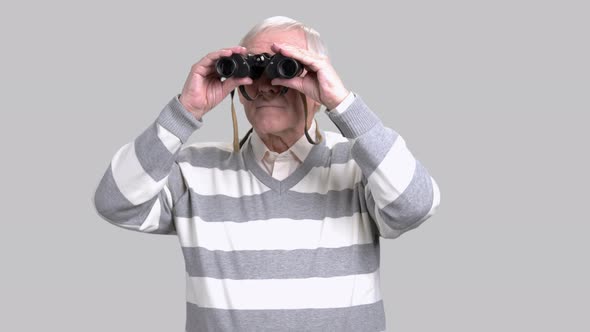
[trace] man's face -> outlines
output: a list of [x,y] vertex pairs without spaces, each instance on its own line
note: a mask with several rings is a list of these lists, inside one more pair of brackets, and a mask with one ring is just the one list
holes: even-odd
[[[263,74],[259,79],[255,80],[253,84],[245,88],[252,99],[258,94],[257,98],[252,101],[248,101],[240,94],[240,100],[244,107],[247,119],[259,135],[264,136],[271,134],[275,135],[299,137],[303,134],[305,121],[303,103],[298,91],[290,89],[284,95],[279,95],[282,86],[274,86],[270,84],[270,80]],[[298,29],[285,31],[266,31],[259,34],[244,45],[250,54],[268,53],[272,55],[271,46],[273,42],[290,44],[303,49],[308,49],[304,32]],[[307,98],[309,113],[308,126],[310,125],[314,115],[314,109],[317,104],[312,99]]]

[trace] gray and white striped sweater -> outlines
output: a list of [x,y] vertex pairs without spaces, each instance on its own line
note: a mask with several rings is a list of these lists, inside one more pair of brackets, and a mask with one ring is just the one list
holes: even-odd
[[401,136],[385,126],[358,96],[344,113],[326,112],[342,134],[322,131],[323,141],[313,148],[301,166],[283,181],[273,178],[256,163],[249,141],[242,146],[240,153],[233,153],[231,143],[199,143],[181,146],[203,124],[183,108],[176,95],[163,109],[155,122],[134,140],[117,151],[96,190],[94,200],[97,212],[106,220],[118,226],[141,232],[177,235],[184,255],[186,270],[186,331],[383,331],[386,327],[384,308],[380,290],[379,259],[379,239],[396,237],[420,224],[434,213],[440,201],[438,187],[423,165],[413,157]]

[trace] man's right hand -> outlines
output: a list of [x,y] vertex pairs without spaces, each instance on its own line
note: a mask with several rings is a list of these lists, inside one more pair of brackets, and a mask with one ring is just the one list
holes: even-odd
[[217,60],[221,57],[230,56],[235,53],[246,55],[247,51],[245,47],[235,46],[210,53],[193,65],[185,83],[179,100],[186,110],[193,114],[199,120],[205,114],[217,105],[234,89],[240,85],[247,85],[252,84],[252,79],[248,77],[242,78],[231,77],[222,81],[215,68]]

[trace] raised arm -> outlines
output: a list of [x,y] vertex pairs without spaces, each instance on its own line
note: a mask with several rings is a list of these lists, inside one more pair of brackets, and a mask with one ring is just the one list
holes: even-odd
[[377,223],[381,237],[394,238],[406,231],[416,227],[434,213],[440,201],[438,186],[421,163],[417,161],[407,147],[403,138],[391,129],[384,126],[380,120],[367,106],[360,97],[356,97],[350,106],[343,112],[333,110],[345,102],[350,93],[344,86],[338,74],[331,64],[328,57],[309,50],[286,44],[273,44],[272,49],[286,56],[292,57],[303,63],[308,71],[307,75],[290,79],[274,79],[272,83],[295,89],[329,108],[328,115],[345,137],[355,140],[351,152],[353,157],[362,170],[366,204],[370,214]]
[[353,158],[361,169],[363,174],[362,178],[366,204],[369,213],[375,221],[383,238],[395,238],[405,232],[418,226],[427,219],[434,214],[440,202],[440,193],[437,184],[423,165],[416,159],[408,148],[403,137],[393,130],[384,126],[378,118],[367,106],[358,95],[351,105],[343,113],[329,112],[329,116],[345,137],[354,139],[351,153]]
[[134,140],[120,148],[112,159],[94,194],[94,203],[98,214],[108,221],[118,226],[137,231],[164,234],[175,234],[172,214],[174,203],[186,190],[179,166],[175,161],[183,143],[202,125],[202,117],[224,99],[238,85],[253,83],[250,78],[232,78],[222,81],[215,71],[216,59],[236,53],[245,53],[246,49],[238,46],[210,53],[192,66],[183,88],[182,94],[173,98],[160,113],[156,121]]
[[106,220],[118,226],[137,231],[164,234],[175,234],[171,212],[175,201],[185,190],[179,168],[175,161],[183,143],[188,139],[192,132],[200,127],[202,122],[197,120],[183,108],[177,97],[174,97],[161,112],[156,121],[134,140],[120,148],[115,154],[110,163],[95,192],[94,201],[97,213]]

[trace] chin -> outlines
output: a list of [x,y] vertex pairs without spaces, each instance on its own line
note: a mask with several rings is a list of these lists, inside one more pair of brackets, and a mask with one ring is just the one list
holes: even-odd
[[277,115],[267,114],[264,115],[258,114],[254,116],[254,120],[253,125],[262,130],[268,130],[270,131],[283,129],[286,127],[285,122],[286,122],[284,118]]
[[269,124],[259,123],[254,126],[258,133],[263,134],[275,134],[280,133],[286,129],[288,129],[286,127],[281,125],[275,124]]

